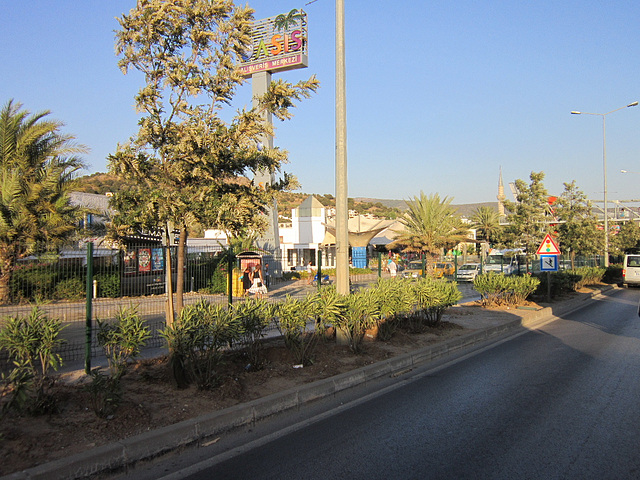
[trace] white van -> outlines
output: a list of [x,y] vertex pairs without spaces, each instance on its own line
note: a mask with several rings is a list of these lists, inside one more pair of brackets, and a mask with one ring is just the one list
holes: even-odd
[[623,280],[623,286],[634,285],[640,285],[640,254],[628,254],[624,256],[623,272],[622,270]]

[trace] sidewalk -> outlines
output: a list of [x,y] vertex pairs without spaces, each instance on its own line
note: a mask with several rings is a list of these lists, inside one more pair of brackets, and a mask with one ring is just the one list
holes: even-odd
[[124,467],[194,443],[201,439],[243,426],[253,424],[271,415],[298,408],[309,402],[333,395],[344,390],[425,365],[435,360],[450,359],[463,355],[475,346],[497,341],[524,329],[536,329],[560,316],[580,309],[590,304],[595,296],[616,288],[607,286],[590,294],[580,294],[576,297],[538,310],[514,310],[515,319],[499,323],[486,318],[481,326],[472,318],[460,319],[461,324],[473,322],[474,330],[467,334],[402,355],[333,377],[311,383],[249,402],[208,414],[113,443],[4,477],[8,479],[50,479],[60,478],[71,479],[80,478]]

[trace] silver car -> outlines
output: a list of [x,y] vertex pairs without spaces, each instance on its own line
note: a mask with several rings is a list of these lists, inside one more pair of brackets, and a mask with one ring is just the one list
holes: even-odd
[[473,282],[475,278],[480,272],[480,264],[476,263],[467,263],[459,267],[457,271],[457,281],[466,281]]

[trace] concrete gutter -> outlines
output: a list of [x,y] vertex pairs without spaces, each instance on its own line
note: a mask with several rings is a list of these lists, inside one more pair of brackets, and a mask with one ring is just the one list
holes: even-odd
[[302,406],[309,402],[331,396],[341,391],[371,382],[382,377],[395,375],[452,355],[474,345],[501,338],[522,328],[532,330],[540,327],[558,318],[587,306],[595,296],[615,288],[608,286],[593,292],[590,296],[568,301],[554,307],[548,307],[535,311],[527,311],[522,318],[511,320],[500,325],[480,329],[461,336],[402,355],[329,378],[303,385],[265,397],[190,419],[96,448],[3,477],[0,480],[17,479],[42,480],[65,479],[77,479],[122,468],[140,461],[152,458],[212,436],[220,434],[242,426],[251,425],[269,416]]

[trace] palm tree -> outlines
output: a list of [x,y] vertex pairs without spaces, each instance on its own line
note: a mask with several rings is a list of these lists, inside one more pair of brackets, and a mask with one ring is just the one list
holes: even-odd
[[0,305],[9,302],[9,282],[17,260],[31,254],[57,246],[74,232],[78,209],[70,204],[68,194],[76,172],[85,165],[74,154],[85,153],[87,148],[73,143],[74,137],[58,133],[63,123],[44,119],[50,113],[47,111],[31,115],[28,111],[22,110],[22,105],[11,100],[0,110]]
[[486,206],[479,206],[473,213],[471,219],[473,225],[478,231],[486,242],[490,242],[496,232],[500,228],[499,221],[499,215],[497,211],[490,207]]
[[405,252],[425,253],[432,256],[438,255],[443,248],[451,248],[467,238],[467,229],[460,218],[455,213],[455,209],[449,205],[453,199],[448,197],[440,198],[439,193],[427,196],[421,191],[420,196],[408,202],[409,209],[401,221],[405,230],[396,231],[396,237],[389,247],[401,246]]
[[298,20],[303,19],[304,15],[296,9],[292,9],[288,14],[279,14],[274,21],[274,25],[277,30],[286,30],[290,27],[288,26],[297,24]]

